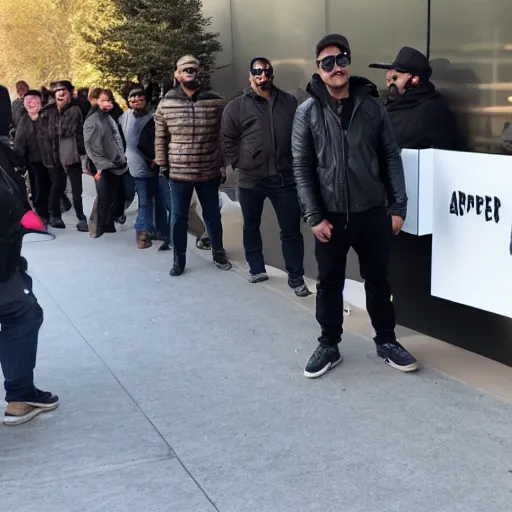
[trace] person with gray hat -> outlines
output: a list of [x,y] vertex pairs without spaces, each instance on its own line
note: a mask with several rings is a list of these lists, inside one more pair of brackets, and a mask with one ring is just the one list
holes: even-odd
[[388,275],[388,264],[393,233],[399,234],[406,216],[407,198],[400,149],[395,139],[390,122],[375,86],[368,79],[350,76],[351,50],[347,37],[337,34],[330,34],[321,39],[316,47],[316,62],[318,70],[307,87],[310,98],[300,105],[295,116],[292,134],[293,168],[300,202],[305,219],[311,228],[316,239],[315,253],[318,265],[316,316],[321,328],[319,344],[305,366],[304,375],[308,378],[319,377],[342,362],[342,356],[338,348],[343,333],[343,293],[347,256],[351,247],[357,253],[366,293],[367,309],[374,329],[377,354],[393,367],[402,371],[413,371],[419,367],[415,358],[397,342],[395,334],[395,315]]
[[155,160],[162,174],[169,177],[172,199],[171,237],[174,250],[174,265],[170,272],[170,276],[180,276],[185,268],[190,204],[195,189],[202,207],[204,220],[210,236],[214,266],[226,271],[232,268],[223,246],[223,233],[219,200],[219,189],[222,177],[219,142],[221,117],[226,101],[219,95],[203,87],[199,79],[200,65],[198,59],[191,55],[186,55],[178,60],[175,73],[178,86],[169,91],[159,105],[154,115],[156,129],[155,148]]
[[392,63],[372,63],[369,67],[387,70],[386,75],[387,96],[386,107],[389,116],[398,142],[401,148],[418,149],[433,148],[451,150],[459,150],[461,143],[455,118],[448,105],[430,80],[432,69],[427,58],[419,51],[410,47],[402,47]]

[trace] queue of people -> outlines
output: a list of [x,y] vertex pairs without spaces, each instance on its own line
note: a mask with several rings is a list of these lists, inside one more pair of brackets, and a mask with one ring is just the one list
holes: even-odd
[[[66,176],[70,179],[79,231],[89,229],[93,238],[115,231],[129,198],[126,176],[133,178],[139,206],[135,228],[137,249],[148,249],[154,239],[161,238],[164,249],[172,248],[174,255],[170,276],[181,276],[186,268],[187,232],[195,196],[201,204],[207,238],[198,238],[197,245],[212,251],[213,264],[225,272],[232,268],[224,248],[219,189],[229,165],[237,172],[240,204],[243,218],[243,243],[249,270],[248,282],[255,284],[268,280],[260,230],[264,201],[269,198],[277,217],[289,286],[299,298],[311,294],[304,281],[304,241],[301,232],[301,218],[308,224],[314,235],[318,273],[316,318],[320,326],[318,345],[304,367],[305,378],[318,378],[341,363],[343,359],[338,347],[343,335],[343,294],[347,253],[352,247],[358,256],[366,293],[367,308],[375,333],[376,352],[389,366],[407,373],[419,368],[418,362],[395,338],[395,314],[387,270],[393,236],[401,231],[407,212],[407,199],[400,147],[456,146],[458,138],[452,114],[429,80],[431,71],[427,58],[412,48],[403,48],[393,63],[372,65],[387,70],[388,100],[381,102],[376,86],[367,79],[351,75],[352,51],[348,40],[340,34],[329,34],[319,41],[314,52],[317,70],[307,87],[308,98],[298,106],[296,98],[274,86],[274,66],[266,57],[255,57],[249,64],[249,87],[228,101],[199,82],[200,60],[189,54],[177,61],[174,87],[169,90],[153,112],[143,85],[133,88],[128,95],[129,110],[117,116],[112,91],[100,88],[89,92],[89,107],[84,123],[70,81],[54,83],[55,104],[41,109],[40,92],[27,89],[22,96],[26,115],[19,120],[14,147],[18,157],[27,156],[35,177],[35,210],[55,228],[62,228],[60,201]],[[45,229],[26,222],[29,205],[21,192],[11,197],[18,204],[7,217],[2,194],[19,178],[14,171],[16,156],[0,143],[0,262],[10,262],[0,276],[0,322],[10,327],[0,331],[0,358],[5,378],[8,407],[3,423],[17,425],[59,405],[57,396],[36,389],[33,382],[34,344],[42,321],[26,273],[27,266],[20,253],[22,235],[28,229]],[[88,227],[83,221],[81,172],[94,175],[97,197]],[[23,289],[35,320],[23,326],[14,318],[22,318],[8,295]],[[427,130],[422,137],[419,120],[427,126],[442,126],[442,131]],[[20,346],[13,356],[6,347],[14,338]]]

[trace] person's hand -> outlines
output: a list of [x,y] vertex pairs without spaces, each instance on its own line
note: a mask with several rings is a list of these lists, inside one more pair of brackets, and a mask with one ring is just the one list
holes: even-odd
[[315,237],[322,243],[326,243],[330,241],[332,233],[333,227],[331,223],[324,219],[324,220],[317,225],[311,228]]
[[98,170],[94,177],[94,179],[97,183],[101,178],[102,171]]
[[394,235],[398,235],[402,228],[403,227],[404,221],[402,217],[396,215],[392,215],[392,227],[393,233]]

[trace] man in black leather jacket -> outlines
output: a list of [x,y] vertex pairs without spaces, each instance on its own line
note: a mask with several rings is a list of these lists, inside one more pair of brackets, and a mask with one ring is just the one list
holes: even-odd
[[367,298],[367,307],[376,335],[377,353],[390,365],[403,371],[417,370],[418,363],[395,339],[395,316],[387,270],[392,234],[399,234],[406,216],[407,200],[401,155],[387,115],[374,85],[364,78],[350,77],[351,52],[348,40],[343,36],[331,33],[318,43],[316,50],[318,73],[314,75],[307,89],[311,97],[298,108],[294,122],[292,137],[293,166],[299,198],[305,219],[311,227],[316,239],[316,256],[319,269],[316,316],[321,328],[320,344],[307,363],[304,372],[307,378],[318,378],[343,360],[337,345],[341,340],[343,321],[343,292],[347,254],[351,246],[358,255]]
[[0,362],[5,381],[5,386],[7,407],[3,421],[5,425],[18,425],[29,421],[41,412],[53,410],[59,405],[58,397],[49,392],[41,391],[34,386],[34,372],[37,351],[38,333],[43,321],[43,312],[32,291],[32,279],[27,273],[27,262],[21,255],[23,235],[28,231],[46,231],[43,223],[30,208],[23,180],[14,170],[16,164],[14,155],[4,144],[0,144]]

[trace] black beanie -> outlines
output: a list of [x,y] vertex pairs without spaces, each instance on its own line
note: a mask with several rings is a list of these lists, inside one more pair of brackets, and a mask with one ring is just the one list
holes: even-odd
[[252,59],[250,63],[250,70],[252,70],[255,63],[259,61],[262,62],[271,67],[272,66],[270,60],[264,57],[256,57]]
[[40,91],[33,89],[32,89],[28,91],[27,92],[24,96],[24,97],[31,96],[36,96],[42,99],[42,95]]

